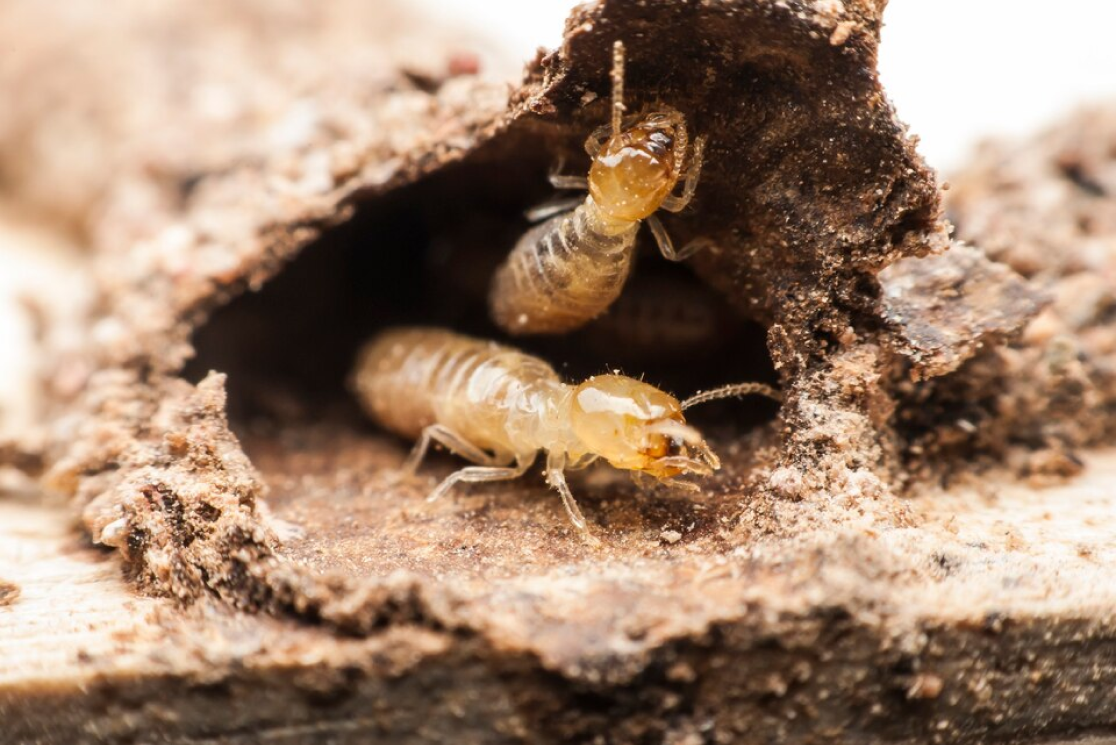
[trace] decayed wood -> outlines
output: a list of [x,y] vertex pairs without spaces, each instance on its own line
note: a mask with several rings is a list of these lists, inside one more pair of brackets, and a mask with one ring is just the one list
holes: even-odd
[[[1085,477],[1071,484],[1041,491],[997,477],[918,497],[908,527],[825,529],[791,538],[760,540],[715,559],[697,549],[701,539],[679,522],[681,541],[633,529],[624,550],[641,558],[585,552],[573,557],[538,548],[536,533],[516,513],[541,520],[545,505],[526,506],[501,497],[463,499],[444,508],[459,518],[440,550],[419,553],[360,529],[373,514],[349,511],[356,493],[336,487],[336,505],[287,503],[289,486],[278,480],[277,512],[287,520],[303,518],[304,534],[290,538],[291,560],[342,582],[360,582],[371,566],[395,566],[396,588],[427,572],[455,587],[454,600],[423,605],[428,596],[398,592],[412,602],[409,619],[369,628],[358,639],[294,621],[238,614],[206,601],[186,611],[134,592],[115,554],[75,539],[65,511],[11,498],[0,501],[0,574],[23,592],[0,612],[0,739],[6,742],[70,743],[138,740],[185,742],[564,742],[602,735],[625,741],[724,742],[814,739],[889,742],[1093,742],[1116,722],[1116,586],[1110,581],[1116,541],[1110,518],[1116,508],[1116,451],[1090,453]],[[498,577],[485,576],[506,530],[519,538],[519,567]],[[323,472],[314,478],[358,482],[358,475]],[[288,470],[310,474],[306,454]],[[418,497],[398,509],[418,509]]]
[[1116,292],[1112,280],[1116,259],[1116,108],[1110,104],[1075,113],[1044,132],[1021,141],[989,143],[977,153],[971,165],[951,179],[955,186],[949,192],[949,211],[961,238],[986,248],[989,256],[1013,268],[1047,299],[1045,309],[1012,343],[979,350],[954,373],[902,391],[898,410],[908,433],[910,458],[934,469],[947,462],[966,464],[985,456],[1010,459],[1018,470],[1034,479],[1058,479],[1081,470],[1073,450],[1089,443],[1110,442],[1116,433],[1116,327],[1112,323]]
[[[186,614],[167,601],[140,596],[122,574],[119,560],[110,552],[88,546],[76,537],[65,511],[28,501],[0,501],[0,574],[21,590],[0,606],[0,739],[6,743],[94,743],[123,741],[228,742],[320,742],[324,740],[366,742],[375,737],[390,743],[420,728],[433,700],[453,701],[454,690],[436,669],[423,669],[444,654],[451,640],[444,634],[420,629],[388,632],[373,640],[347,640],[299,624],[234,614],[219,606],[201,606]],[[431,725],[450,733],[451,721],[428,720]],[[462,710],[456,701],[443,716]],[[442,686],[443,694],[419,694]]]
[[[1093,453],[1078,480],[1041,492],[994,472],[974,481],[955,467],[952,491],[938,494],[901,467],[916,449],[936,453],[958,421],[944,396],[904,375],[895,401],[892,386],[911,358],[966,389],[981,346],[1011,337],[1033,312],[1033,297],[1013,274],[965,252],[927,260],[905,275],[922,294],[882,303],[876,272],[890,262],[946,247],[933,180],[883,98],[873,71],[880,3],[740,0],[715,4],[611,1],[578,9],[559,53],[538,58],[508,105],[506,89],[467,78],[369,66],[350,37],[339,56],[311,55],[299,96],[279,85],[280,138],[261,150],[256,116],[206,129],[192,107],[149,139],[142,128],[93,128],[95,139],[121,140],[104,165],[122,169],[101,212],[76,201],[96,250],[101,295],[79,356],[57,355],[46,377],[57,409],[48,483],[80,510],[80,519],[0,495],[0,577],[9,587],[0,620],[0,734],[14,741],[155,740],[461,742],[723,742],[746,741],[1036,742],[1116,727],[1116,626],[1111,582],[1114,452]],[[369,289],[413,291],[405,260],[464,244],[466,264],[512,242],[524,207],[545,194],[545,172],[602,120],[610,44],[619,33],[628,45],[631,102],[671,101],[715,144],[694,209],[669,223],[679,242],[704,233],[717,244],[694,262],[696,272],[765,329],[790,401],[775,424],[757,410],[698,418],[727,467],[695,497],[637,488],[599,469],[575,484],[585,510],[605,539],[600,550],[581,543],[539,480],[464,493],[431,506],[422,496],[454,464],[436,457],[418,479],[398,473],[407,446],[360,421],[340,379],[359,339],[406,305],[391,306]],[[1003,305],[972,302],[936,307],[934,279],[968,279],[967,265]],[[207,20],[184,5],[181,42],[206,61]],[[334,89],[325,59],[355,65]],[[49,182],[69,173],[63,157],[45,162]],[[0,117],[1,151],[22,152]],[[1043,472],[1069,474],[1072,452]],[[134,593],[171,595],[181,606]],[[755,341],[741,355],[766,357]]]
[[884,318],[896,334],[896,344],[910,361],[913,375],[924,379],[951,373],[985,348],[998,345],[1006,337],[1016,335],[1037,312],[1044,300],[1042,293],[1009,268],[988,259],[980,249],[956,244],[946,254],[919,259],[905,259],[885,269],[880,276],[883,292]]
[[0,112],[0,160],[3,164],[3,195],[46,222],[79,234],[100,250],[125,250],[136,240],[147,238],[190,199],[195,180],[209,172],[227,169],[233,163],[266,161],[279,150],[313,141],[320,128],[357,121],[359,109],[389,86],[418,89],[407,81],[437,81],[450,72],[506,63],[493,46],[412,13],[403,3],[338,0],[308,4],[291,0],[173,1],[151,6],[139,0],[120,0],[107,7],[94,0],[75,0],[63,6],[27,0],[11,0],[0,14],[0,46],[8,51],[0,67],[0,87],[13,103]]
[[[304,141],[199,177],[175,219],[148,241],[99,256],[103,313],[86,362],[91,373],[72,412],[81,426],[63,431],[52,454],[51,484],[74,498],[94,539],[119,547],[153,589],[189,598],[214,590],[243,606],[317,607],[321,589],[305,578],[270,573],[277,544],[255,509],[267,487],[236,452],[217,377],[193,391],[177,379],[188,357],[201,350],[192,375],[201,378],[209,365],[228,373],[234,402],[247,390],[305,411],[303,403],[343,395],[344,370],[362,338],[399,309],[374,314],[381,295],[421,296],[397,262],[434,253],[432,232],[453,244],[478,214],[514,232],[552,162],[575,157],[607,106],[609,51],[617,34],[626,38],[628,100],[633,108],[662,101],[684,110],[711,145],[697,200],[667,225],[680,243],[697,236],[713,242],[694,268],[751,318],[768,324],[767,344],[788,390],[780,427],[761,428],[737,441],[736,482],[713,482],[709,492],[743,497],[750,469],[766,503],[805,498],[832,519],[825,496],[847,490],[875,496],[887,491],[889,405],[875,272],[896,258],[930,253],[946,246],[933,178],[882,95],[874,69],[881,9],[871,3],[827,3],[799,9],[766,0],[710,5],[611,1],[577,9],[560,50],[535,60],[509,103],[504,90],[470,80],[450,80],[429,90],[380,89],[360,118],[328,95],[313,99],[325,122]],[[283,379],[285,372],[307,358],[326,371],[311,382]],[[904,517],[889,505],[876,513],[885,524]],[[382,292],[358,285],[365,276],[382,278]],[[767,358],[761,339],[746,354]],[[208,317],[238,295],[226,314]],[[317,278],[318,286],[298,286],[304,276]]]

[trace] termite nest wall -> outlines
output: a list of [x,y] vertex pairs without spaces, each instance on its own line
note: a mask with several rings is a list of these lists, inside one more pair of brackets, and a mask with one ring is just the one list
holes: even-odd
[[[700,238],[712,246],[686,267],[671,267],[648,251],[612,317],[568,338],[516,341],[574,376],[620,368],[684,395],[699,388],[742,379],[772,380],[771,359],[790,395],[783,426],[784,464],[795,468],[779,481],[795,497],[823,486],[845,470],[873,472],[891,467],[879,433],[887,428],[888,396],[875,382],[889,365],[878,348],[881,327],[877,271],[900,256],[930,253],[945,246],[933,180],[880,95],[870,64],[876,28],[857,10],[817,16],[827,34],[764,6],[700,10],[663,4],[647,7],[601,5],[570,23],[564,50],[537,62],[525,87],[514,95],[508,127],[458,162],[388,195],[362,189],[350,197],[355,216],[320,237],[258,297],[236,302],[197,335],[200,354],[189,371],[195,380],[208,369],[253,366],[252,383],[232,381],[234,400],[272,395],[272,384],[254,380],[290,376],[305,362],[329,379],[325,389],[338,393],[358,342],[385,322],[432,322],[488,337],[497,335],[483,314],[483,295],[492,271],[527,226],[521,212],[550,195],[544,173],[560,162],[567,173],[584,173],[589,165],[580,143],[607,118],[611,42],[622,37],[627,47],[627,106],[631,112],[666,104],[684,111],[693,134],[709,138],[707,161],[692,209],[664,220],[678,245]],[[753,424],[771,417],[771,407],[753,404],[720,406],[727,419]],[[244,332],[233,327],[267,315],[269,301],[285,322]],[[819,469],[819,455],[840,442],[844,451]],[[857,376],[856,384],[829,390],[827,382]],[[287,395],[284,405],[291,412],[306,395]],[[269,338],[285,340],[281,348],[259,349]],[[685,325],[707,338],[686,340]],[[302,393],[316,393],[303,372]],[[239,362],[219,352],[235,349]]]
[[[135,16],[65,76],[46,75],[86,28],[36,56],[32,81],[82,93],[62,109],[120,114],[87,116],[93,162],[75,163],[63,147],[31,169],[0,162],[6,184],[89,231],[100,293],[86,324],[44,363],[55,412],[46,453],[0,449],[0,461],[47,471],[46,484],[68,497],[90,539],[121,557],[138,589],[193,603],[199,625],[176,651],[191,673],[168,677],[162,647],[152,655],[170,694],[126,723],[207,737],[230,725],[206,698],[264,692],[252,715],[312,739],[320,722],[393,733],[496,732],[510,740],[590,741],[606,729],[617,742],[797,739],[988,742],[1104,730],[1113,718],[1090,694],[1112,671],[1089,664],[1111,650],[1112,624],[1087,614],[1105,606],[1105,502],[980,480],[998,493],[920,494],[919,487],[1005,461],[1040,479],[1070,474],[1079,446],[1111,438],[1112,356],[1113,116],[1089,115],[1017,150],[994,149],[954,184],[951,213],[971,246],[947,245],[934,182],[877,85],[874,68],[882,2],[612,0],[576,10],[559,51],[534,60],[513,96],[446,63],[448,43],[415,47],[436,72],[418,75],[402,62],[400,26],[376,21],[384,2],[258,3],[233,35],[214,31],[227,4],[166,1],[150,15]],[[724,321],[636,322],[638,330],[675,333],[594,345],[590,333],[530,344],[573,378],[615,364],[681,393],[724,380],[771,376],[788,394],[781,410],[753,400],[694,412],[726,464],[696,495],[639,487],[605,466],[578,477],[574,492],[604,545],[591,548],[571,528],[555,496],[537,476],[427,504],[422,497],[457,462],[435,457],[419,479],[398,478],[405,443],[379,433],[359,416],[343,384],[357,344],[386,323],[436,322],[481,335],[492,333],[476,290],[525,225],[522,210],[549,196],[544,174],[565,153],[568,173],[585,169],[579,141],[605,119],[610,46],[617,37],[628,44],[631,106],[662,100],[683,111],[713,145],[694,209],[666,222],[679,243],[700,235],[717,245],[682,268],[646,251],[626,296],[661,314],[677,296],[731,308]],[[127,643],[107,655],[126,680],[102,676],[102,659],[86,660],[95,720],[118,732],[112,704],[152,694]],[[3,119],[52,142],[69,140],[69,128],[40,126],[19,94],[0,114],[0,161],[28,150]],[[228,69],[257,93],[231,121],[207,119],[204,92]],[[105,63],[168,83],[165,103],[128,84]],[[307,33],[317,39],[289,70],[273,40]],[[63,711],[50,691],[40,709],[91,731],[83,708]],[[201,66],[148,64],[172,47]],[[46,18],[18,36],[48,40],[60,24]],[[286,616],[261,623],[209,603]],[[153,622],[173,635],[180,613],[169,608]],[[142,1],[123,0],[96,11],[104,18]],[[334,657],[337,629],[355,651]],[[53,12],[55,5],[25,1],[28,14]],[[82,193],[59,202],[59,180]],[[211,654],[226,632],[233,652]],[[259,34],[260,17],[285,33]],[[391,35],[382,50],[363,34]],[[686,328],[715,329],[695,343]]]
[[1116,393],[1113,268],[1116,251],[1116,114],[1111,106],[1082,111],[1040,135],[1021,141],[985,144],[965,170],[953,178],[946,206],[959,236],[982,247],[987,255],[1026,278],[1030,292],[1043,298],[1041,311],[1012,342],[979,350],[952,374],[920,383],[906,382],[901,387],[899,424],[910,470],[921,475],[963,462],[968,470],[980,465],[1008,463],[1013,470],[1039,484],[1057,482],[1079,473],[1084,466],[1077,453],[1085,446],[1112,441]]
[[[195,355],[183,374],[197,383],[211,370],[228,374],[229,413],[240,426],[253,421],[288,425],[326,419],[364,427],[347,385],[358,347],[382,328],[400,325],[431,325],[504,342],[543,356],[570,381],[613,370],[644,379],[682,397],[702,389],[739,380],[775,381],[764,328],[696,277],[690,267],[664,261],[647,235],[624,295],[606,315],[573,334],[508,338],[489,320],[486,302],[491,276],[529,224],[525,211],[555,195],[545,179],[549,168],[563,160],[571,170],[587,171],[589,163],[580,147],[579,129],[567,129],[568,137],[552,127],[506,138],[459,163],[385,196],[355,199],[351,218],[325,231],[260,291],[246,294],[218,310],[194,335]],[[720,419],[697,412],[698,419],[740,429],[772,419],[775,404],[754,401],[709,406]]]
[[581,141],[607,119],[612,41],[626,42],[626,104],[634,111],[663,102],[685,113],[693,134],[708,137],[707,161],[691,209],[663,220],[678,246],[700,237],[712,246],[684,265],[670,265],[648,244],[615,313],[575,335],[514,342],[546,358],[571,379],[617,367],[683,396],[708,386],[744,380],[776,381],[787,394],[781,408],[764,401],[725,402],[693,413],[726,466],[694,496],[641,488],[604,466],[578,478],[574,493],[621,566],[660,561],[659,547],[679,543],[699,556],[720,557],[766,535],[791,536],[846,521],[904,525],[907,510],[896,497],[910,459],[897,417],[902,381],[939,378],[1016,332],[1038,305],[1021,278],[970,250],[948,247],[935,181],[881,91],[873,69],[881,19],[875,3],[790,4],[752,0],[702,5],[606,1],[574,11],[561,49],[530,62],[523,84],[511,92],[466,76],[415,80],[404,74],[357,107],[311,96],[315,125],[287,149],[181,180],[175,217],[155,227],[126,223],[134,190],[111,197],[106,237],[142,233],[138,243],[109,241],[99,260],[101,294],[83,355],[60,362],[50,379],[62,415],[48,481],[74,499],[94,540],[119,548],[141,584],[188,599],[213,592],[241,606],[289,611],[362,632],[396,618],[452,623],[429,603],[454,595],[446,577],[480,592],[493,577],[522,578],[596,560],[574,537],[557,501],[538,477],[464,493],[431,506],[421,498],[456,462],[435,458],[423,479],[399,479],[398,467],[408,444],[378,432],[361,417],[344,383],[359,344],[386,324],[431,323],[482,336],[497,336],[484,311],[488,279],[527,225],[523,212],[552,195],[545,174],[563,160],[567,174],[588,170]]

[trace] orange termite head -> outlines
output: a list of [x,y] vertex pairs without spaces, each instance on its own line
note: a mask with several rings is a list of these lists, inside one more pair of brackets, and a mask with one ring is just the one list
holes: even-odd
[[654,213],[674,188],[678,180],[687,143],[687,136],[683,116],[675,111],[645,115],[633,125],[611,136],[594,158],[589,175],[589,191],[594,201],[607,216],[615,220],[632,221],[642,220]]
[[721,465],[697,430],[686,424],[679,400],[648,384],[620,375],[594,376],[576,387],[573,394],[571,417],[574,432],[585,448],[617,468],[646,473],[658,479],[666,479],[689,473],[709,475]]

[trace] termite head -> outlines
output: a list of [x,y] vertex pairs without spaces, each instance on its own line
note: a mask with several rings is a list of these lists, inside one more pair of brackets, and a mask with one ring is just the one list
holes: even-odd
[[671,112],[646,115],[633,125],[611,136],[593,159],[589,175],[589,191],[595,203],[611,219],[626,221],[642,220],[655,212],[674,188],[678,180],[687,143],[686,129],[681,113]]
[[679,400],[648,384],[620,375],[603,375],[591,378],[574,389],[571,416],[574,433],[586,449],[603,458],[616,468],[646,473],[658,479],[668,479],[687,473],[709,475],[721,465],[696,429],[686,424]]

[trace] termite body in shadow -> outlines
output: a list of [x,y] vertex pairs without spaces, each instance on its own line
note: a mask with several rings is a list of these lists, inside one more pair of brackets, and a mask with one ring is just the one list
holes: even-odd
[[[678,362],[688,365],[707,363],[721,355],[733,355],[749,325],[730,304],[680,266],[644,266],[631,275],[623,292],[607,311],[571,334],[542,336],[531,346],[535,352],[545,350],[548,357],[587,363],[597,370],[602,366],[640,369]],[[482,239],[471,236],[475,228],[468,226],[470,236],[465,240],[443,239],[438,242],[436,259],[428,268],[427,304],[432,310],[429,317],[438,323],[452,324],[456,329],[484,333],[488,329],[487,316],[480,313],[490,279],[503,257]],[[486,222],[481,227],[493,231]]]
[[[442,496],[456,484],[518,479],[545,452],[547,482],[559,492],[572,523],[588,537],[588,526],[565,480],[565,470],[582,468],[601,458],[616,468],[647,475],[667,484],[697,488],[676,478],[686,474],[711,475],[721,463],[696,429],[686,423],[682,410],[689,405],[650,385],[622,375],[596,375],[575,386],[562,381],[550,365],[539,359],[506,346],[434,328],[399,328],[383,332],[362,348],[353,377],[353,387],[365,411],[384,428],[418,442],[404,467],[413,473],[434,441],[475,464],[452,473],[430,494],[430,500]],[[694,396],[694,404],[726,396],[758,393],[778,398],[778,392],[760,383],[745,383]]]
[[[677,212],[688,206],[695,192],[703,161],[704,138],[696,138],[691,152],[684,114],[665,106],[625,122],[623,118],[623,45],[617,41],[614,51],[612,116],[610,126],[594,132],[585,143],[592,162],[588,177],[553,175],[550,180],[556,188],[588,189],[588,196],[572,210],[555,215],[529,230],[519,241],[494,276],[489,295],[490,315],[495,323],[510,334],[562,333],[576,329],[605,312],[620,294],[631,270],[638,229],[646,221],[665,258],[679,262],[702,245],[697,242],[678,252],[655,214],[660,209]],[[673,193],[679,182],[684,183],[681,195]]]

